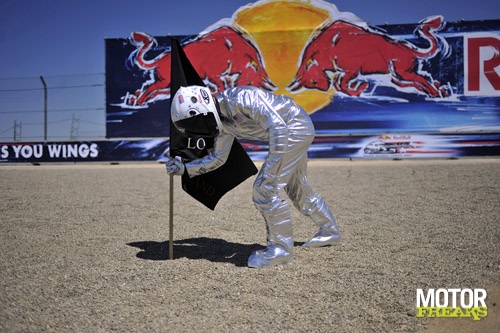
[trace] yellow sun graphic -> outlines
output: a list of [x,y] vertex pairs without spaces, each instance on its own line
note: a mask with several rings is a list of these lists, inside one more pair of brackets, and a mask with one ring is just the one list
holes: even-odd
[[315,1],[285,0],[267,0],[241,7],[233,16],[234,24],[245,30],[256,43],[263,57],[268,75],[278,87],[275,93],[289,96],[293,98],[309,113],[313,112],[327,105],[331,102],[334,92],[333,88],[326,92],[315,90],[306,90],[296,93],[291,93],[285,89],[292,81],[299,65],[300,57],[308,39],[312,36],[316,29],[326,21],[332,19],[328,10],[315,6]]

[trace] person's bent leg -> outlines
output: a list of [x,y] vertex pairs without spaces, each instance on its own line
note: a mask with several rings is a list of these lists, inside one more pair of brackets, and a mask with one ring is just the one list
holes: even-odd
[[257,268],[279,265],[293,262],[293,229],[288,201],[280,199],[280,192],[285,186],[291,175],[288,158],[291,156],[287,154],[269,154],[264,163],[254,183],[253,192],[253,199],[255,206],[261,213],[266,223],[267,235],[267,249],[255,251],[249,258],[247,266]]
[[248,260],[248,267],[256,268],[260,268],[285,264],[293,262],[293,228],[288,203],[283,200],[279,205],[279,206],[269,211],[261,211],[266,223],[267,235],[267,245],[266,249],[254,251]]
[[311,204],[310,209],[306,210],[308,215],[309,215],[315,224],[319,227],[319,231],[309,240],[302,245],[306,247],[319,247],[332,245],[341,243],[340,229],[339,229],[335,219],[328,206],[319,194],[312,195],[308,200]]
[[302,246],[311,247],[318,247],[332,245],[341,242],[340,232],[335,219],[328,206],[320,195],[314,193],[307,179],[307,163],[306,159],[302,159],[297,165],[295,172],[285,188],[287,194],[292,201],[294,205],[302,214],[311,218],[315,225],[319,226],[319,231],[309,240]]

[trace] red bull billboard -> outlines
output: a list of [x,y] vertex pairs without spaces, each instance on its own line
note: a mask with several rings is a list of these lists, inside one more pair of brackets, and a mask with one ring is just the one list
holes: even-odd
[[[292,97],[309,113],[315,125],[318,143],[337,142],[331,138],[357,136],[362,145],[348,156],[364,157],[421,154],[425,157],[435,138],[426,135],[453,135],[453,142],[460,141],[460,135],[473,134],[477,137],[487,133],[489,152],[492,142],[498,142],[500,130],[500,20],[448,22],[438,13],[411,24],[371,26],[353,13],[342,12],[333,4],[321,0],[301,1],[262,0],[239,8],[230,18],[224,18],[193,36],[176,36],[201,78],[214,94],[233,86],[251,85]],[[106,105],[107,137],[112,138],[169,138],[170,81],[170,38],[166,36],[152,36],[145,32],[132,32],[129,38],[106,39]],[[391,142],[390,137],[407,137],[402,141]],[[331,156],[338,156],[339,151],[330,148]]]

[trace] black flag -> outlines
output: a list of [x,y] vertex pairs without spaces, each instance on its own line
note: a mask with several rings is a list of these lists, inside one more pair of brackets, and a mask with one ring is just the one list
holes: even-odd
[[[251,176],[256,174],[258,170],[248,155],[239,142],[235,138],[228,159],[224,165],[209,173],[191,178],[185,172],[182,178],[182,187],[184,191],[203,204],[207,207],[213,210],[222,196],[231,190]],[[189,161],[207,155],[209,149],[213,147],[214,141],[212,136],[188,135],[181,132],[170,121],[170,157],[180,156],[185,161]],[[172,99],[177,91],[181,86],[197,85],[202,86],[206,86],[187,57],[178,40],[172,37],[171,60],[171,74],[170,95]],[[198,147],[194,150],[190,147]]]

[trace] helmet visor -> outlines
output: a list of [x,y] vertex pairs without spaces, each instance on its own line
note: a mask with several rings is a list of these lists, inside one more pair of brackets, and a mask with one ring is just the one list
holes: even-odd
[[200,114],[175,122],[174,125],[180,130],[192,134],[205,135],[209,136],[213,136],[217,135],[218,131],[217,124],[214,114],[209,113],[207,114]]

